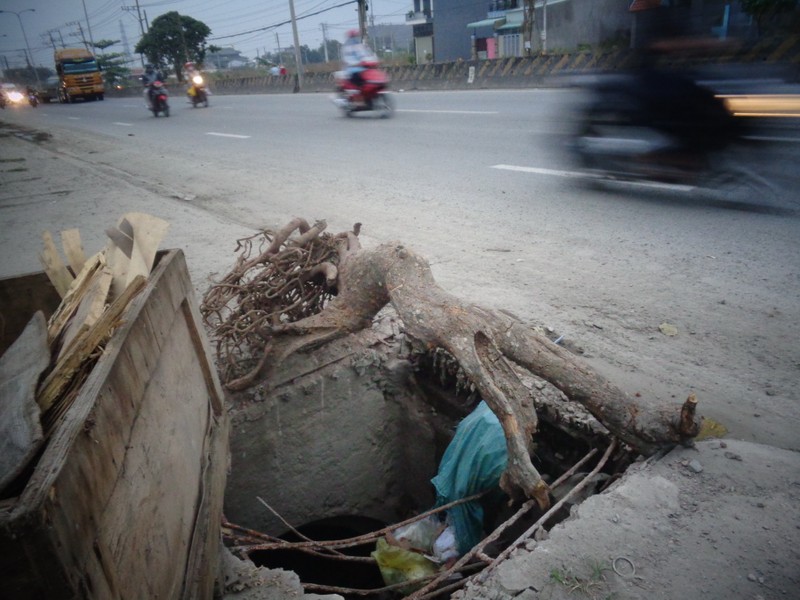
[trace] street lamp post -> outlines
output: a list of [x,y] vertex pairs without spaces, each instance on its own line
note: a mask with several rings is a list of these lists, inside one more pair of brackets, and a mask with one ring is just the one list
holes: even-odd
[[18,19],[23,36],[27,52],[28,64],[33,69],[35,78],[37,83],[37,88],[41,88],[41,84],[38,73],[35,66],[33,58],[22,21],[20,14],[26,12],[36,12],[32,7],[18,12],[7,10],[0,10],[0,13],[10,13],[16,15],[17,19]]

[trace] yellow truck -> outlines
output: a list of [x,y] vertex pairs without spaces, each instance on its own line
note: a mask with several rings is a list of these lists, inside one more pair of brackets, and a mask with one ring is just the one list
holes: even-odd
[[86,49],[80,48],[67,48],[55,51],[54,58],[57,73],[60,81],[58,92],[59,101],[63,103],[74,102],[78,97],[87,100],[103,100],[105,91],[101,70],[94,55]]

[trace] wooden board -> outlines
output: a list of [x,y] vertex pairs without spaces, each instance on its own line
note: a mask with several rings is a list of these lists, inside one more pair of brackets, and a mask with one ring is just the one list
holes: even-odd
[[7,575],[3,591],[15,598],[86,598],[99,600],[144,598],[211,599],[217,572],[221,513],[226,473],[228,425],[221,388],[213,366],[182,251],[161,252],[145,289],[132,302],[122,324],[111,339],[79,395],[50,440],[29,483],[20,496],[0,504],[0,571]]

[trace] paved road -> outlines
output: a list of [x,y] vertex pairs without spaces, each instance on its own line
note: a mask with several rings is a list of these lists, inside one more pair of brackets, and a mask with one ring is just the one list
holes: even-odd
[[[565,155],[563,141],[574,126],[574,111],[583,99],[574,89],[398,93],[398,114],[392,119],[342,118],[324,94],[212,96],[210,109],[194,109],[175,94],[170,118],[153,118],[138,98],[3,111],[0,119],[56,132],[62,145],[73,130],[79,143],[64,150],[87,166],[156,194],[165,205],[181,205],[243,228],[242,236],[257,226],[277,227],[295,216],[327,219],[334,233],[362,221],[365,245],[399,238],[431,261],[438,282],[465,299],[507,309],[529,321],[548,325],[582,347],[601,370],[629,390],[664,399],[696,390],[716,420],[725,422],[738,437],[797,449],[797,356],[800,236],[796,129],[763,128],[758,137],[780,138],[765,146],[737,149],[732,163],[746,175],[722,192],[635,187],[595,188],[585,185]],[[657,332],[660,322],[675,323],[680,333],[674,340]],[[216,252],[229,252],[233,243],[225,238]],[[196,225],[174,221],[173,230]],[[761,406],[766,394],[771,409]]]

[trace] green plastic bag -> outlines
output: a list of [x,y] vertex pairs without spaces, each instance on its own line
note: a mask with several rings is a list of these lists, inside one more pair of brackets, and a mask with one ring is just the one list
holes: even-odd
[[[420,554],[389,544],[385,538],[379,538],[376,544],[376,550],[370,554],[377,562],[384,581],[387,585],[409,582],[435,574],[438,569],[437,565]],[[406,594],[422,587],[424,582],[405,586],[400,590]]]

